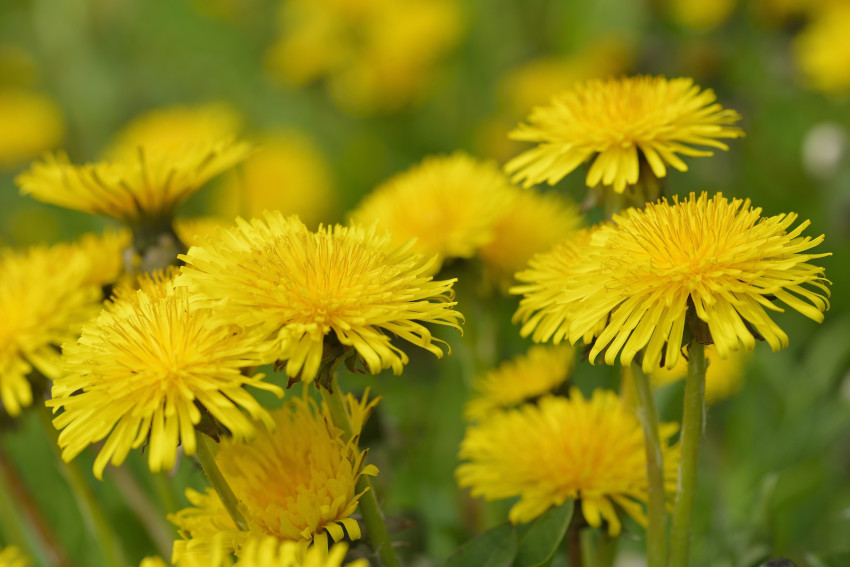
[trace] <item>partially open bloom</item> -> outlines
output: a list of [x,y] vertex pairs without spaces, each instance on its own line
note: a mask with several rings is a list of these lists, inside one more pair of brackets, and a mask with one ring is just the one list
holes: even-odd
[[646,161],[656,177],[666,177],[667,165],[684,172],[688,167],[679,156],[707,156],[713,153],[692,146],[705,146],[727,150],[727,146],[719,139],[740,137],[744,133],[738,128],[729,126],[740,119],[737,112],[721,108],[712,90],[702,90],[687,78],[668,79],[661,77],[640,76],[615,79],[587,81],[555,96],[550,105],[535,108],[529,118],[529,123],[521,125],[510,134],[513,139],[540,144],[507,162],[505,168],[515,182],[523,181],[525,188],[546,181],[553,185],[585,162],[592,160],[585,182],[590,188],[600,184],[613,187],[616,193],[623,193],[627,186],[638,183],[641,158]]
[[74,253],[69,244],[51,247],[35,247],[25,251],[0,250],[0,359],[0,401],[6,412],[13,416],[19,415],[21,408],[30,406],[33,400],[32,389],[27,377],[34,369],[49,378],[57,378],[61,374],[58,347],[65,342],[76,340],[81,325],[96,315],[100,308],[101,282],[91,282],[91,265],[84,254]]
[[[645,450],[641,422],[612,391],[597,390],[587,401],[577,388],[572,388],[569,398],[545,396],[536,404],[527,404],[515,409],[494,412],[489,418],[467,428],[459,454],[465,462],[458,467],[456,475],[460,486],[470,488],[472,495],[490,500],[520,497],[508,514],[512,523],[526,523],[570,499],[581,499],[581,510],[588,524],[598,528],[605,519],[610,535],[617,535],[622,528],[615,505],[646,527],[643,506],[648,500]],[[677,424],[662,424],[659,429],[664,465],[665,488],[669,493],[674,490],[679,457],[678,448],[670,447],[670,439],[677,429]]]
[[415,238],[414,250],[427,256],[439,255],[440,260],[472,257],[480,247],[490,243],[495,237],[495,226],[506,213],[514,194],[507,178],[494,163],[480,162],[462,152],[449,156],[432,157],[385,182],[364,199],[352,216],[355,221],[365,225],[377,222],[379,226],[389,231],[396,246]]
[[287,375],[307,381],[317,378],[327,339],[353,350],[372,374],[389,367],[398,375],[409,358],[392,341],[392,336],[404,339],[439,356],[444,353],[423,322],[459,327],[462,316],[453,309],[452,288],[454,280],[434,281],[427,274],[431,263],[401,247],[394,247],[387,236],[375,228],[365,229],[357,225],[325,227],[314,233],[308,230],[297,217],[285,217],[279,212],[266,212],[265,220],[253,219],[250,223],[238,218],[236,228],[221,231],[217,239],[208,239],[181,257],[187,264],[177,282],[186,286],[213,307],[221,320],[247,326],[264,325],[270,334],[270,348],[280,361],[285,361]]
[[186,288],[174,288],[172,282],[165,281],[117,298],[96,320],[84,326],[80,340],[63,346],[64,375],[55,381],[49,406],[64,410],[54,421],[65,460],[71,460],[90,444],[106,439],[94,463],[94,475],[101,479],[106,463],[121,464],[131,449],[147,444],[148,462],[151,471],[169,470],[174,464],[179,443],[189,455],[194,454],[196,446],[195,426],[202,420],[202,408],[239,440],[251,438],[256,432],[256,425],[242,410],[269,427],[273,426],[270,415],[245,389],[246,385],[282,394],[280,388],[263,382],[261,373],[250,378],[243,375],[241,369],[271,362],[257,346],[261,342],[254,329],[245,329],[217,322],[209,310],[192,306]]
[[476,379],[472,385],[475,394],[465,406],[464,418],[472,421],[484,419],[494,410],[507,408],[518,405],[528,400],[554,391],[570,376],[574,363],[574,350],[569,346],[548,347],[534,346],[525,354],[504,362],[497,368]]
[[[170,517],[186,540],[175,543],[174,557],[177,562],[182,556],[213,551],[217,546],[224,551],[236,551],[238,555],[251,537],[271,536],[276,540],[300,543],[302,550],[311,544],[327,552],[329,541],[340,541],[346,533],[352,540],[360,537],[360,526],[351,516],[356,510],[361,494],[354,488],[362,474],[375,475],[378,469],[365,463],[365,452],[358,451],[356,444],[361,429],[355,429],[355,436],[347,442],[342,440],[343,432],[334,426],[326,407],[319,408],[311,399],[294,397],[273,413],[275,432],[262,432],[249,444],[223,439],[215,460],[238,499],[249,530],[241,532],[230,517],[218,495],[210,488],[204,494],[189,489],[186,494],[193,506]],[[368,401],[366,394],[361,401],[349,395],[346,404],[360,413],[368,413],[378,401]]]
[[22,192],[44,202],[89,213],[110,216],[132,226],[142,221],[149,222],[170,221],[177,207],[209,180],[243,160],[249,152],[248,144],[234,142],[229,138],[210,141],[197,146],[187,147],[178,152],[158,151],[139,146],[134,153],[115,161],[73,166],[63,154],[49,155],[15,179]]
[[[767,311],[782,311],[778,301],[820,323],[829,293],[823,269],[808,262],[829,255],[806,253],[823,241],[823,235],[814,238],[800,236],[810,222],[806,221],[791,229],[798,215],[792,213],[765,217],[747,201],[691,194],[688,199],[649,203],[645,209],[629,209],[613,218],[613,223],[594,232],[588,245],[570,259],[569,278],[559,279],[554,269],[549,285],[554,301],[551,307],[537,300],[533,273],[529,275],[530,284],[513,289],[536,300],[517,311],[517,317],[525,323],[522,332],[541,340],[569,338],[571,342],[595,337],[589,356],[592,361],[603,351],[606,364],[614,364],[619,352],[622,365],[629,365],[639,352],[643,352],[642,370],[649,375],[661,364],[670,369],[678,360],[686,321],[699,342],[715,344],[718,355],[725,358],[733,351],[754,349],[756,338],[763,338],[774,351],[787,346],[788,336],[768,315]],[[564,265],[563,255],[557,252],[537,259],[540,265]]]
[[0,550],[0,567],[28,567],[30,563],[29,559],[17,548],[11,545],[10,547],[6,547]]

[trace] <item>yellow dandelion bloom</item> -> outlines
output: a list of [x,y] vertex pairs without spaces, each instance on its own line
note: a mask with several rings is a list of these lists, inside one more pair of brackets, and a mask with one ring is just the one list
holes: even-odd
[[[649,203],[645,209],[629,209],[613,218],[613,224],[598,231],[570,270],[570,281],[563,281],[554,296],[558,303],[552,311],[538,302],[528,304],[518,317],[526,323],[522,331],[529,334],[538,323],[560,318],[554,341],[567,336],[571,342],[597,336],[589,355],[592,362],[603,350],[606,364],[614,364],[619,352],[622,365],[630,364],[638,352],[643,351],[643,371],[650,375],[663,360],[665,367],[673,367],[678,360],[688,313],[696,317],[690,328],[699,336],[695,321],[702,321],[711,337],[701,337],[700,341],[714,341],[719,357],[726,357],[736,350],[753,350],[757,336],[763,338],[774,351],[787,346],[788,336],[768,315],[767,311],[783,311],[777,301],[820,323],[829,293],[823,269],[808,261],[830,255],[804,253],[822,242],[823,235],[814,238],[800,236],[810,222],[806,221],[791,229],[798,216],[793,213],[761,218],[761,208],[752,208],[749,201],[692,193],[688,199]],[[550,327],[533,336],[548,341]],[[539,262],[563,262],[563,258],[553,255]],[[525,292],[520,286],[513,291]]]
[[[235,567],[342,567],[348,547],[345,543],[335,544],[328,553],[316,546],[305,551],[298,544],[291,542],[280,542],[274,538],[264,538],[250,540],[243,550]],[[352,562],[346,563],[344,567],[369,567],[367,559],[360,559]]]
[[35,370],[48,378],[57,378],[61,372],[57,347],[66,342],[76,340],[81,325],[97,314],[100,308],[101,291],[100,283],[92,283],[90,264],[82,254],[69,254],[67,244],[52,247],[35,247],[25,251],[0,250],[0,358],[0,402],[7,413],[13,416],[19,415],[22,407],[31,406],[33,395],[27,376]]
[[[708,345],[705,349],[705,355],[707,362],[707,369],[705,379],[705,396],[707,404],[714,404],[735,394],[742,386],[745,370],[750,357],[748,352],[733,352],[727,358],[723,358],[718,355],[713,345]],[[685,378],[687,374],[687,361],[681,357],[675,367],[669,369],[659,368],[651,375],[651,381],[654,387],[662,387],[676,382]]]
[[352,215],[354,221],[367,225],[375,222],[389,231],[397,246],[415,238],[414,250],[427,256],[438,255],[441,260],[452,258],[471,258],[480,247],[494,240],[496,225],[507,211],[514,193],[509,181],[494,163],[479,161],[463,153],[452,155],[426,158],[423,162],[388,180],[368,195]]
[[793,53],[795,61],[807,85],[822,92],[833,94],[840,94],[850,92],[850,68],[847,64],[850,59],[850,36],[846,33],[850,25],[850,4],[841,1],[827,3],[814,12],[814,18],[795,39],[793,45]]
[[54,101],[45,95],[27,90],[4,89],[0,91],[0,122],[3,126],[0,130],[0,169],[10,169],[25,163],[45,151],[57,147],[64,137],[65,131],[64,123],[60,110]]
[[[473,496],[491,500],[519,497],[519,501],[510,509],[509,518],[512,523],[526,523],[570,499],[581,499],[581,510],[588,524],[598,528],[605,519],[610,535],[617,535],[622,528],[615,505],[645,527],[647,522],[643,507],[648,498],[644,441],[641,423],[613,392],[596,390],[588,401],[573,387],[569,398],[546,396],[540,399],[537,405],[527,404],[517,409],[495,412],[487,419],[466,429],[459,456],[466,461],[457,468],[456,476],[461,487],[470,488]],[[677,430],[677,424],[662,424],[659,429],[664,465],[665,486],[668,492],[674,492],[679,457],[678,448],[670,446],[669,440]]]
[[[272,536],[278,541],[298,542],[304,548],[311,544],[326,552],[329,540],[340,541],[346,533],[351,540],[360,538],[359,524],[352,518],[362,493],[357,493],[355,486],[360,476],[378,474],[375,466],[364,464],[365,454],[356,448],[357,429],[354,439],[344,443],[341,430],[335,427],[326,407],[319,408],[310,398],[292,398],[272,414],[276,426],[273,433],[263,431],[250,443],[242,443],[227,439],[222,440],[215,460],[238,500],[250,530],[240,531],[230,517],[217,494],[210,488],[203,494],[189,489],[186,496],[193,505],[170,517],[186,540],[175,543],[174,556],[176,562],[184,555],[221,546],[225,552],[239,552],[252,536]],[[357,407],[359,412],[370,412],[378,400],[358,399],[348,395],[348,408]]]
[[84,326],[80,340],[63,346],[65,375],[55,380],[49,406],[63,411],[54,421],[65,461],[71,460],[90,444],[106,439],[94,463],[94,475],[100,479],[106,464],[120,465],[131,449],[147,444],[148,462],[151,471],[168,470],[174,466],[179,443],[188,455],[194,454],[196,445],[195,426],[201,421],[203,408],[236,438],[242,440],[250,438],[256,433],[255,424],[242,411],[272,427],[269,413],[243,388],[248,385],[282,395],[282,389],[261,381],[263,376],[246,377],[240,372],[244,368],[271,362],[256,346],[262,337],[255,332],[217,323],[209,310],[194,307],[185,288],[174,288],[171,282],[165,281],[160,285],[168,288],[154,293],[142,289],[131,299],[118,298],[94,321]]
[[462,316],[453,309],[452,286],[455,280],[435,281],[428,275],[431,263],[405,249],[392,246],[387,235],[357,226],[320,227],[318,232],[310,232],[297,217],[285,217],[279,212],[266,212],[265,220],[253,219],[250,223],[238,218],[236,228],[221,231],[218,239],[208,239],[181,257],[187,264],[177,282],[190,287],[195,294],[213,306],[220,319],[246,326],[265,325],[270,332],[270,346],[280,361],[286,361],[286,374],[307,381],[316,378],[325,350],[325,340],[335,340],[355,351],[368,370],[374,374],[389,367],[398,375],[409,358],[391,340],[392,335],[406,340],[441,357],[443,352],[423,322],[459,327]]
[[212,237],[217,234],[221,227],[230,225],[231,221],[212,217],[178,218],[174,221],[174,230],[181,242],[190,247],[197,245],[205,239]]
[[167,567],[166,562],[162,559],[158,557],[145,557],[140,561],[139,567]]
[[0,549],[0,567],[28,567],[30,563],[29,559],[17,548],[14,546],[11,546]]
[[44,202],[89,213],[110,216],[132,226],[141,222],[158,222],[171,219],[177,207],[209,180],[243,160],[249,154],[249,145],[222,139],[185,149],[179,153],[152,151],[140,146],[133,155],[119,160],[78,166],[72,165],[64,154],[49,155],[15,179],[22,192]]
[[552,392],[567,380],[573,368],[575,360],[574,350],[568,346],[548,347],[532,346],[526,354],[502,363],[498,368],[479,377],[473,382],[472,387],[475,393],[465,407],[464,416],[467,421],[476,421],[484,419],[494,410],[512,407],[539,396]]
[[550,105],[535,108],[529,117],[529,124],[522,124],[510,134],[513,139],[540,144],[509,161],[505,168],[515,182],[523,181],[525,188],[546,181],[553,185],[581,165],[592,159],[585,182],[590,188],[602,183],[620,193],[638,181],[640,159],[645,160],[656,177],[666,177],[667,165],[686,172],[687,166],[679,156],[709,156],[713,152],[697,149],[692,146],[705,146],[727,150],[728,146],[718,139],[739,137],[744,134],[739,128],[728,126],[741,119],[737,112],[722,108],[712,90],[702,90],[688,78],[667,79],[662,77],[639,76],[605,80],[592,80],[578,84],[572,89],[555,96]]
[[540,193],[532,190],[524,191],[515,189],[509,205],[507,209],[494,227],[494,239],[480,248],[478,254],[491,276],[501,285],[505,287],[515,282],[514,274],[525,267],[533,255],[547,251],[581,227],[582,219],[577,207],[568,199],[557,193]]
[[95,284],[99,286],[108,286],[117,283],[124,272],[125,264],[125,254],[131,245],[132,237],[130,231],[125,229],[108,229],[101,234],[86,233],[74,242],[65,246],[70,254],[81,254],[89,264],[87,283]]

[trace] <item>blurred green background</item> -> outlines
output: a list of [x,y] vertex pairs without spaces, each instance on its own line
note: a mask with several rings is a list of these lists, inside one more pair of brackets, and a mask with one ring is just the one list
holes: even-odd
[[[0,150],[19,147],[24,132],[33,138],[31,154],[0,158],[0,244],[18,247],[66,239],[103,226],[106,221],[42,204],[19,195],[12,179],[45,149],[62,148],[75,163],[99,159],[116,134],[134,118],[157,108],[223,103],[238,117],[244,139],[257,140],[284,132],[309,148],[309,159],[296,157],[279,190],[292,197],[292,209],[317,222],[338,222],[377,184],[431,154],[461,150],[503,163],[521,148],[505,136],[531,109],[576,80],[597,76],[643,73],[693,77],[701,87],[714,89],[722,105],[740,112],[746,136],[712,158],[688,159],[689,172],[671,172],[668,185],[673,193],[707,190],[748,198],[767,215],[793,211],[813,223],[807,234],[827,236],[820,249],[834,253],[821,261],[832,284],[832,305],[822,326],[791,312],[776,316],[792,344],[778,354],[759,344],[739,394],[710,408],[701,474],[693,565],[752,566],[774,557],[788,557],[801,566],[850,565],[850,315],[848,304],[850,221],[850,103],[850,37],[829,37],[824,21],[841,21],[831,2],[812,0],[633,1],[451,0],[415,7],[398,0],[398,13],[376,30],[356,8],[369,2],[318,0],[312,4],[318,22],[347,18],[352,41],[340,48],[318,33],[293,47],[280,45],[312,23],[300,17],[295,0],[3,0],[0,4]],[[475,262],[447,265],[442,275],[458,277],[459,309],[468,317],[464,337],[446,333],[454,354],[442,361],[414,352],[404,376],[343,377],[355,391],[371,384],[384,398],[365,443],[382,472],[376,483],[408,565],[436,565],[479,530],[498,521],[506,507],[476,505],[453,484],[457,449],[463,430],[461,411],[473,376],[528,347],[510,323],[517,299],[479,293]],[[0,431],[2,449],[75,565],[102,565],[35,418],[26,416]],[[124,539],[129,564],[156,552],[155,539],[126,507],[113,474],[103,483],[92,482]],[[185,214],[228,216],[223,179],[185,204]],[[579,363],[574,380],[585,390],[617,383],[613,370]],[[639,565],[643,532],[633,524],[623,538],[621,565]],[[681,417],[681,387],[669,386],[659,393],[664,421]],[[185,458],[175,472],[174,493],[204,481]],[[146,495],[155,491],[139,454],[132,454],[128,465]],[[3,94],[13,92],[47,101],[30,117]],[[583,176],[577,171],[555,188],[583,201]],[[309,68],[335,48],[347,53],[335,66]],[[393,66],[382,58],[396,50],[416,66]],[[321,173],[300,173],[297,165],[307,160]],[[382,73],[371,74],[370,65],[384,65]],[[810,53],[823,42],[827,53]]]

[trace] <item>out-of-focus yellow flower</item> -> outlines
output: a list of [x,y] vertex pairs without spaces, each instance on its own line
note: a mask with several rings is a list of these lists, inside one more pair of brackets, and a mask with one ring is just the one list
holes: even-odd
[[[508,514],[512,523],[527,523],[542,515],[545,511],[570,499],[580,499],[583,516],[590,526],[599,528],[605,519],[610,535],[618,535],[622,527],[615,504],[643,526],[647,523],[643,505],[648,499],[646,468],[646,454],[641,423],[612,391],[596,390],[587,401],[577,388],[572,388],[569,398],[545,396],[536,404],[527,404],[515,409],[493,412],[488,418],[467,428],[460,450],[460,458],[466,461],[458,467],[456,475],[460,486],[471,488],[472,495],[490,500],[519,497]],[[660,443],[663,454],[665,487],[668,493],[674,492],[679,458],[679,448],[670,446],[670,439],[677,430],[677,423],[659,426]]]
[[546,194],[533,190],[521,190],[514,188],[510,203],[500,220],[495,225],[493,239],[479,249],[479,255],[482,259],[487,270],[500,286],[504,288],[516,282],[514,274],[524,268],[533,255],[547,251],[581,227],[582,218],[577,207],[567,198],[558,193],[551,192]]
[[438,255],[439,262],[454,258],[470,258],[482,247],[494,240],[496,224],[505,216],[514,194],[514,190],[507,178],[494,163],[478,161],[463,153],[457,153],[451,156],[432,157],[385,182],[368,195],[352,214],[353,220],[364,225],[377,223],[380,228],[388,230],[395,244],[401,245],[415,238],[414,250],[426,256]]
[[[733,395],[741,388],[745,370],[750,358],[750,353],[740,351],[731,353],[727,358],[720,357],[713,345],[707,345],[705,349],[705,356],[708,363],[705,381],[705,395],[707,403],[712,404],[723,400]],[[669,385],[686,377],[687,373],[687,361],[683,357],[672,369],[659,368],[651,376],[652,384],[657,387]]]
[[56,103],[48,96],[34,91],[4,88],[0,92],[0,165],[0,169],[11,169],[28,161],[47,150],[55,148],[62,142],[65,132],[65,127],[61,112]]
[[336,189],[328,162],[320,150],[310,139],[296,132],[280,132],[267,135],[259,140],[257,148],[243,164],[238,174],[230,174],[218,191],[215,206],[216,212],[224,216],[233,217],[239,215],[248,218],[260,216],[265,210],[280,210],[284,215],[297,214],[308,227],[315,228],[321,223],[327,223],[336,212]]
[[145,557],[140,561],[139,567],[167,567],[166,562],[162,559],[158,557]]
[[9,546],[0,550],[0,567],[28,567],[30,563],[29,559],[15,546]]
[[292,84],[302,85],[322,77],[327,77],[331,94],[340,107],[355,113],[393,112],[421,98],[431,81],[438,63],[457,42],[463,26],[459,3],[454,0],[370,0],[362,3],[344,0],[285,0],[281,12],[281,37],[267,55],[270,69]]
[[120,280],[125,268],[125,255],[131,243],[132,236],[129,230],[109,228],[103,234],[86,233],[71,244],[56,245],[61,248],[66,247],[70,253],[83,255],[89,264],[88,275],[86,283],[103,287],[115,284]]
[[[282,408],[273,412],[274,433],[263,432],[249,444],[223,439],[214,459],[237,498],[248,526],[248,531],[240,531],[229,515],[219,497],[211,488],[202,493],[188,489],[187,497],[193,505],[170,517],[186,540],[175,543],[174,560],[180,562],[181,556],[209,552],[219,546],[222,551],[239,553],[252,536],[272,536],[277,541],[298,542],[304,550],[311,544],[327,553],[329,543],[341,540],[346,533],[352,540],[360,538],[360,526],[352,517],[362,494],[354,489],[361,475],[375,475],[378,471],[374,466],[365,464],[365,452],[357,451],[356,442],[361,430],[355,430],[353,438],[346,442],[340,429],[336,428],[326,406],[319,408],[311,398],[288,398]],[[370,412],[378,400],[369,401],[365,394],[361,401],[348,394],[346,401],[348,409],[357,405],[359,412]]]
[[64,343],[76,340],[81,325],[96,315],[100,307],[101,291],[100,284],[92,282],[91,268],[86,255],[72,252],[67,244],[51,247],[34,247],[26,251],[0,250],[0,351],[0,401],[8,414],[18,416],[22,408],[31,405],[33,396],[27,377],[34,369],[48,378],[58,378],[61,374],[58,347]]
[[[285,217],[278,211],[265,213],[265,220],[253,219],[250,223],[238,218],[236,228],[220,231],[216,238],[207,239],[179,258],[187,262],[177,283],[190,287],[193,293],[215,310],[221,320],[247,326],[264,325],[268,332],[267,342],[280,361],[285,362],[287,375],[309,381],[316,378],[325,355],[331,352],[336,357],[355,353],[370,373],[377,373],[390,367],[398,375],[409,357],[393,343],[393,338],[403,339],[441,357],[443,352],[424,322],[458,328],[462,317],[454,308],[452,286],[455,280],[433,281],[429,275],[432,262],[404,248],[393,247],[387,234],[355,225],[322,227],[314,234],[296,217]],[[338,353],[340,344],[348,353]]]
[[525,354],[503,363],[497,368],[476,379],[472,385],[475,394],[465,406],[464,413],[465,420],[474,421],[485,419],[493,410],[510,408],[533,398],[552,392],[562,384],[572,372],[575,357],[574,348],[567,346],[550,347],[534,346]]
[[709,156],[713,152],[695,149],[695,145],[729,149],[720,139],[742,137],[743,131],[730,125],[741,119],[738,113],[721,107],[712,90],[702,90],[687,78],[668,79],[661,77],[638,76],[616,79],[587,81],[555,96],[549,105],[535,108],[530,115],[528,124],[522,124],[510,134],[514,139],[538,143],[537,147],[528,150],[508,162],[505,168],[515,182],[523,181],[525,188],[545,181],[553,185],[585,162],[592,161],[586,177],[587,187],[610,186],[616,193],[624,193],[626,187],[638,183],[641,160],[645,160],[656,177],[666,177],[668,165],[685,172],[688,165],[678,156]]
[[212,217],[180,218],[175,219],[174,228],[177,235],[181,242],[188,247],[195,246],[206,239],[214,236],[222,227],[230,225],[230,221],[226,221],[222,219]]
[[696,0],[666,0],[666,9],[672,20],[681,25],[703,32],[712,30],[727,21],[734,11],[736,4],[736,0],[714,0],[707,2]]
[[828,3],[815,12],[812,20],[795,39],[793,45],[794,58],[807,85],[817,90],[831,94],[840,94],[850,92],[850,33],[850,3],[837,1]]

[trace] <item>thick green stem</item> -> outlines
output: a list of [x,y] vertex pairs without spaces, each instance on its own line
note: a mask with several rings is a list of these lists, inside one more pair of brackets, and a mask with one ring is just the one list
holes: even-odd
[[581,530],[581,542],[582,554],[585,567],[613,567],[617,552],[617,548],[619,540],[619,536],[610,536],[606,530],[592,529],[586,528]]
[[239,509],[239,502],[217,465],[214,458],[213,439],[201,432],[197,432],[197,449],[196,456],[209,482],[220,498],[223,504],[239,530],[248,532],[248,526],[247,522]]
[[[399,567],[399,562],[397,558],[378,503],[376,495],[368,476],[362,474],[356,485],[356,492],[366,492],[360,497],[359,506],[367,529],[369,540],[381,559],[383,567]],[[330,383],[330,389],[320,388],[324,400],[327,405],[332,418],[335,425],[343,431],[343,440],[348,441],[355,434],[345,407],[343,394],[339,387],[334,369],[329,366],[328,370],[331,374],[327,383]],[[359,450],[356,446],[355,451]]]
[[116,567],[125,567],[127,563],[120,541],[106,516],[79,465],[79,461],[75,460],[68,462],[61,458],[58,443],[58,433],[52,423],[52,417],[47,408],[43,407],[35,410],[49,438],[49,443],[62,472],[70,487],[84,521],[89,531],[100,546],[109,565]]
[[665,567],[667,560],[667,516],[665,499],[663,457],[658,426],[658,419],[653,396],[649,380],[638,363],[632,363],[631,368],[638,404],[638,414],[643,426],[645,444],[649,499],[648,505],[647,560],[648,567]]
[[681,439],[681,461],[678,480],[678,488],[672,520],[670,567],[684,567],[688,566],[694,504],[700,440],[703,432],[705,417],[705,384],[706,366],[704,345],[692,339],[689,353],[688,372],[686,381]]

